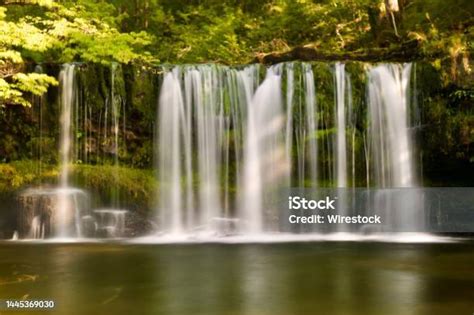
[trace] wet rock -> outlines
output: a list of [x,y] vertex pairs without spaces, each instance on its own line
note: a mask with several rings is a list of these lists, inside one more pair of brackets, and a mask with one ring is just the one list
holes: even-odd
[[91,215],[87,215],[82,217],[81,224],[81,231],[82,237],[91,238],[95,238],[96,234],[98,228],[96,219]]
[[29,189],[19,194],[17,198],[17,205],[18,209],[17,220],[17,229],[19,238],[46,238],[54,236],[60,230],[65,231],[71,236],[77,235],[76,226],[76,218],[84,215],[87,210],[87,197],[84,192],[78,189],[71,189]]
[[129,212],[130,211],[118,209],[99,209],[93,211],[97,224],[97,236],[101,238],[120,238],[125,236],[125,219]]
[[151,221],[135,212],[130,212],[125,218],[125,228],[124,237],[135,237],[144,236],[152,233],[156,231],[156,225]]

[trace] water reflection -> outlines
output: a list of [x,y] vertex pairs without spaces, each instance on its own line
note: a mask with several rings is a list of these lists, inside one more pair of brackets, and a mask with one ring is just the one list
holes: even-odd
[[457,314],[467,313],[472,306],[469,297],[474,295],[473,244],[416,244],[336,243],[317,243],[224,245],[220,244],[168,245],[72,244],[0,244],[0,299],[10,298],[51,299],[56,300],[55,314],[203,314],[255,315],[320,314],[337,315],[364,314],[405,315],[444,314],[448,310]]

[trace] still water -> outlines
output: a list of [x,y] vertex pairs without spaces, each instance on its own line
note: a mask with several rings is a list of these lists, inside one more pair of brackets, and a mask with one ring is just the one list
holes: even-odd
[[52,244],[0,243],[0,299],[46,299],[55,301],[56,307],[51,311],[28,312],[0,310],[1,314],[174,314],[239,315],[343,315],[362,314],[366,315],[457,314],[474,314],[474,242],[421,244],[404,244],[361,242],[312,242],[306,243],[263,244],[204,244],[170,245],[92,244]]

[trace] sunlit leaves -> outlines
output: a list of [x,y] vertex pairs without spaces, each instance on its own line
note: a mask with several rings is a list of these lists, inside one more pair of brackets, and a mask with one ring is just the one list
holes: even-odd
[[172,30],[178,34],[178,45],[176,53],[178,58],[185,62],[220,62],[225,63],[230,60],[234,62],[245,61],[241,56],[245,56],[246,45],[236,34],[242,25],[242,13],[238,11],[236,12],[226,12],[221,16],[216,16],[205,9],[201,8],[192,12],[181,13],[180,16],[184,20],[192,22],[181,25],[176,25]]
[[7,0],[3,1],[4,6],[5,5],[18,4],[24,5],[28,4],[32,4],[49,7],[53,5],[54,1],[52,0]]
[[21,54],[17,51],[11,50],[8,50],[4,51],[0,51],[0,66],[4,65],[8,63],[21,63],[23,60]]
[[57,85],[58,83],[55,78],[49,76],[44,74],[34,73],[18,73],[12,76],[12,80],[8,82],[4,79],[0,77],[0,105],[11,104],[18,104],[26,106],[31,106],[30,101],[25,97],[25,93],[30,93],[39,96],[45,93],[49,85]]
[[31,93],[34,95],[41,95],[47,91],[47,85],[57,85],[58,83],[56,79],[44,74],[36,73],[29,73],[27,74],[23,73],[19,73],[13,76],[13,82],[12,86],[22,91]]
[[[13,104],[29,105],[28,95],[40,95],[46,92],[49,86],[57,84],[55,79],[44,74],[26,73],[21,65],[25,62],[32,59],[36,62],[63,62],[82,61],[106,64],[114,62],[128,63],[134,61],[150,61],[154,59],[144,50],[152,40],[151,36],[144,32],[121,33],[117,28],[118,24],[125,15],[117,13],[114,5],[104,2],[98,2],[90,0],[80,0],[60,3],[51,1],[30,1],[25,4],[38,5],[37,10],[27,11],[36,14],[26,15],[20,14],[18,19],[14,13],[11,17],[5,7],[0,7],[0,105]],[[15,1],[7,1],[7,6]],[[22,11],[23,7],[15,9]],[[9,8],[15,10],[14,6]]]

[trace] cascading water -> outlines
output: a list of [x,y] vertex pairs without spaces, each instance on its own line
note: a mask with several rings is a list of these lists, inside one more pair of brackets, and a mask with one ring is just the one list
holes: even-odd
[[[384,65],[372,68],[368,74],[368,125],[367,136],[369,147],[365,154],[356,151],[357,116],[353,107],[351,81],[343,63],[336,63],[334,67],[334,105],[317,106],[315,73],[310,63],[285,63],[268,68],[264,79],[260,85],[258,66],[251,66],[239,69],[207,65],[175,67],[165,72],[159,100],[157,139],[156,144],[159,179],[159,220],[163,232],[180,236],[201,232],[227,234],[234,230],[244,234],[259,234],[266,231],[278,231],[274,201],[279,188],[300,187],[349,187],[349,175],[354,187],[356,182],[356,158],[364,155],[373,162],[371,184],[377,187],[405,187],[414,185],[411,164],[410,137],[407,124],[407,92],[410,76],[410,66]],[[341,196],[340,214],[347,214],[345,197]],[[361,166],[365,169],[366,161],[360,157]],[[337,231],[352,231],[344,226]]]
[[72,119],[73,107],[75,99],[74,77],[75,65],[63,65],[63,68],[60,73],[61,95],[61,112],[60,135],[60,159],[61,163],[60,172],[60,188],[67,188],[69,184],[69,167],[71,154],[72,126]]
[[77,109],[77,97],[75,70],[75,65],[71,64],[64,64],[59,76],[60,86],[60,104],[61,108],[60,127],[60,145],[59,149],[60,157],[60,170],[59,187],[52,191],[46,191],[41,195],[48,195],[57,196],[56,212],[53,218],[54,231],[53,232],[54,236],[61,238],[81,237],[81,218],[85,208],[83,204],[87,199],[85,192],[79,189],[71,187],[70,180],[70,166],[72,162],[72,155],[74,144],[74,117],[78,118]]
[[335,68],[335,88],[336,92],[335,96],[336,114],[337,145],[336,156],[335,154],[337,164],[336,169],[336,183],[337,187],[347,187],[347,160],[346,137],[346,80],[345,65],[341,63],[336,63]]
[[[159,152],[158,164],[159,180],[160,185],[159,189],[160,215],[159,219],[163,229],[173,234],[179,234],[183,232],[184,228],[184,214],[189,211],[182,211],[186,209],[186,204],[181,203],[184,195],[192,199],[192,191],[182,191],[181,184],[182,169],[183,141],[184,136],[188,135],[183,124],[189,122],[184,116],[184,102],[180,87],[178,68],[173,71],[165,75],[160,94],[158,123],[159,129],[159,145],[157,148]],[[193,174],[189,172],[185,174],[187,179]],[[190,158],[186,152],[184,152],[186,161]],[[190,143],[185,143],[187,144],[190,149]],[[187,137],[186,141],[191,141]]]
[[256,91],[247,108],[247,118],[244,153],[243,197],[240,212],[245,228],[242,230],[252,234],[264,232],[264,222],[265,212],[270,211],[269,206],[276,193],[279,183],[287,183],[284,179],[288,176],[289,165],[286,159],[283,132],[286,121],[282,107],[281,84],[281,70],[275,67],[268,69],[265,79]]
[[[409,94],[411,65],[381,65],[370,68],[367,74],[367,111],[367,130],[358,130],[365,122],[358,121],[352,102],[351,80],[343,63],[318,67],[296,62],[275,65],[266,69],[262,83],[263,67],[254,65],[237,69],[214,65],[187,65],[165,70],[159,98],[155,147],[159,189],[158,220],[161,232],[177,236],[246,234],[251,235],[281,231],[277,201],[282,188],[299,187],[323,192],[324,187],[355,187],[357,168],[367,169],[367,182],[363,177],[357,180],[375,188],[414,187],[416,182],[409,118],[410,110]],[[87,235],[107,234],[116,237],[124,235],[125,210],[103,209],[91,213],[80,210],[84,192],[71,188],[69,170],[72,160],[112,161],[117,177],[119,165],[119,137],[123,102],[120,94],[115,91],[118,69],[116,65],[111,67],[110,91],[100,111],[98,130],[89,128],[93,116],[88,105],[81,101],[74,65],[64,65],[60,73],[61,132],[60,137],[60,176],[58,189],[36,190],[25,193],[23,197],[37,200],[30,206],[25,206],[24,225],[19,231],[20,237],[44,237],[51,234],[60,237],[81,236],[81,224],[86,222],[89,227]],[[416,225],[423,220],[415,216],[420,211],[412,204],[421,204],[417,195],[407,198],[412,206],[394,201],[383,193],[377,195],[374,211],[387,217],[388,223],[397,230]],[[342,224],[336,229],[283,229],[295,232],[314,232],[355,231]],[[320,72],[333,75],[333,85],[325,90],[318,80]],[[347,197],[339,195],[339,214],[350,214]],[[119,195],[111,188],[110,206],[120,207]],[[97,137],[97,157],[92,157],[89,137]],[[356,133],[364,136],[364,153],[356,144]],[[398,214],[398,208],[414,208],[410,215]],[[112,217],[117,226],[103,223],[105,215]],[[47,220],[53,220],[51,233]],[[78,126],[84,126],[84,132],[78,132]],[[86,138],[75,138],[82,133]]]
[[[286,76],[286,133],[285,138],[287,162],[292,166],[293,151],[296,147],[296,167],[290,170],[289,181],[288,187],[294,186],[299,187],[305,187],[307,178],[313,187],[317,186],[318,174],[318,148],[316,135],[317,131],[316,98],[314,75],[311,65],[304,63],[300,65],[292,63],[285,64]],[[303,93],[297,93],[296,89],[297,85],[302,85]],[[304,117],[298,121],[294,120],[297,115]],[[294,75],[299,69],[301,72],[299,76]]]
[[[410,115],[413,105],[409,97],[411,65],[384,64],[370,67],[365,76],[355,76],[358,89],[366,82],[366,104],[360,101],[360,94],[352,94],[351,70],[363,69],[359,64],[347,66],[341,62],[333,65],[292,62],[265,67],[258,65],[235,68],[216,65],[187,65],[164,69],[159,97],[154,144],[158,184],[157,204],[159,229],[162,233],[178,236],[260,235],[267,232],[321,233],[365,231],[373,227],[355,227],[343,223],[337,226],[289,227],[281,222],[280,198],[285,188],[305,188],[317,196],[326,194],[328,188],[337,188],[338,214],[353,215],[356,184],[366,185],[371,204],[364,211],[384,215],[389,230],[402,231],[419,227],[423,220],[420,216],[423,204],[418,195],[404,192],[404,199],[393,193],[394,188],[414,188],[416,183]],[[125,107],[118,64],[110,68],[110,84],[101,107],[94,108],[86,101],[90,94],[86,91],[83,73],[88,68],[65,64],[60,73],[60,166],[59,187],[26,190],[18,199],[22,206],[18,231],[19,238],[72,237],[84,235],[88,237],[122,237],[131,230],[125,227],[125,216],[132,226],[135,213],[121,209],[121,201],[116,184],[107,189],[107,200],[94,201],[101,209],[95,211],[83,204],[87,194],[71,187],[70,164],[84,162],[111,165],[116,182],[120,179],[119,150],[125,150]],[[123,117],[123,140],[120,134]],[[351,194],[345,194],[349,186]]]
[[[316,187],[318,182],[318,152],[317,139],[315,135],[318,131],[316,103],[316,93],[315,88],[314,75],[310,64],[302,64],[303,74],[303,85],[305,89],[305,105],[306,129],[306,137],[309,149],[306,159],[309,163],[310,175],[309,177],[312,187]],[[301,140],[305,142],[305,139]]]
[[369,72],[368,95],[369,117],[370,125],[368,130],[373,155],[371,161],[373,166],[375,185],[379,187],[412,187],[416,184],[413,160],[412,143],[408,122],[409,104],[409,91],[411,64],[400,65],[394,64],[386,64],[372,68]]
[[[332,180],[337,188],[344,188],[348,187],[348,178],[347,135],[351,129],[353,131],[352,135],[354,136],[355,127],[349,125],[353,122],[349,120],[352,109],[352,94],[350,77],[346,73],[344,63],[336,62],[334,72],[334,78],[335,102],[334,106],[335,118],[336,140],[334,156],[335,164],[335,178]],[[338,212],[346,216],[349,212],[348,197],[345,190],[338,190]],[[338,232],[347,232],[351,230],[349,225],[338,225]],[[354,139],[352,142],[352,159],[354,159]]]
[[109,209],[99,209],[93,211],[98,219],[95,228],[95,232],[96,236],[105,237],[112,237],[116,238],[119,237],[123,237],[125,233],[125,224],[126,216],[129,212],[125,210]]
[[[254,84],[248,70],[240,71],[220,68],[215,66],[186,66],[176,68],[165,74],[160,94],[158,116],[158,141],[156,147],[158,152],[159,192],[159,214],[163,231],[176,235],[199,231],[216,232],[216,221],[229,216],[230,200],[222,200],[220,188],[221,178],[229,179],[231,158],[235,162],[236,168],[240,166],[241,114],[237,105],[246,104],[250,99]],[[234,133],[234,156],[230,156],[229,131]],[[193,180],[200,182],[196,190],[193,186]],[[223,194],[229,198],[228,185]],[[240,180],[236,179],[234,185]]]
[[218,168],[221,164],[221,155],[220,148],[224,135],[223,89],[219,86],[222,82],[221,73],[218,69],[207,67],[200,71],[194,70],[185,73],[185,81],[190,80],[193,93],[192,100],[186,99],[186,102],[194,104],[195,116],[195,125],[197,128],[197,143],[198,165],[199,178],[200,186],[198,192],[199,196],[200,212],[198,216],[199,220],[199,225],[204,227],[209,224],[211,219],[219,217],[222,206],[219,196],[219,180],[220,171]]
[[372,166],[373,181],[377,188],[398,188],[398,192],[393,190],[385,191],[380,191],[375,194],[375,210],[386,218],[387,223],[391,226],[391,231],[413,231],[420,230],[424,223],[424,208],[423,195],[413,188],[416,184],[416,176],[413,153],[413,142],[409,124],[410,102],[409,90],[412,64],[383,64],[371,69],[368,74],[369,78],[368,88],[369,124],[368,137],[371,141],[371,157],[370,161]]
[[72,120],[73,108],[75,100],[75,75],[74,77],[75,66],[73,65],[66,64],[61,71],[59,77],[61,89],[61,106],[60,141],[60,174],[59,187],[60,189],[58,197],[57,230],[56,235],[60,237],[67,237],[71,236],[70,227],[71,223],[70,221],[75,218],[71,216],[72,208],[71,199],[68,194],[69,184],[69,171],[71,159],[72,135]]
[[[115,170],[114,174],[115,176],[115,181],[118,182],[118,169],[120,165],[119,161],[120,149],[119,139],[120,129],[120,115],[122,114],[125,118],[125,112],[121,113],[122,104],[122,99],[120,95],[116,93],[116,76],[118,72],[117,69],[118,65],[114,62],[111,66],[110,93],[110,101],[105,103],[110,103],[111,107],[111,132],[113,137],[110,151],[113,156],[113,163]],[[111,189],[112,199],[112,205],[115,207],[120,207],[120,199],[119,192],[116,185],[112,185]],[[105,139],[104,143],[107,143],[108,139]],[[125,122],[123,124],[125,127]]]

